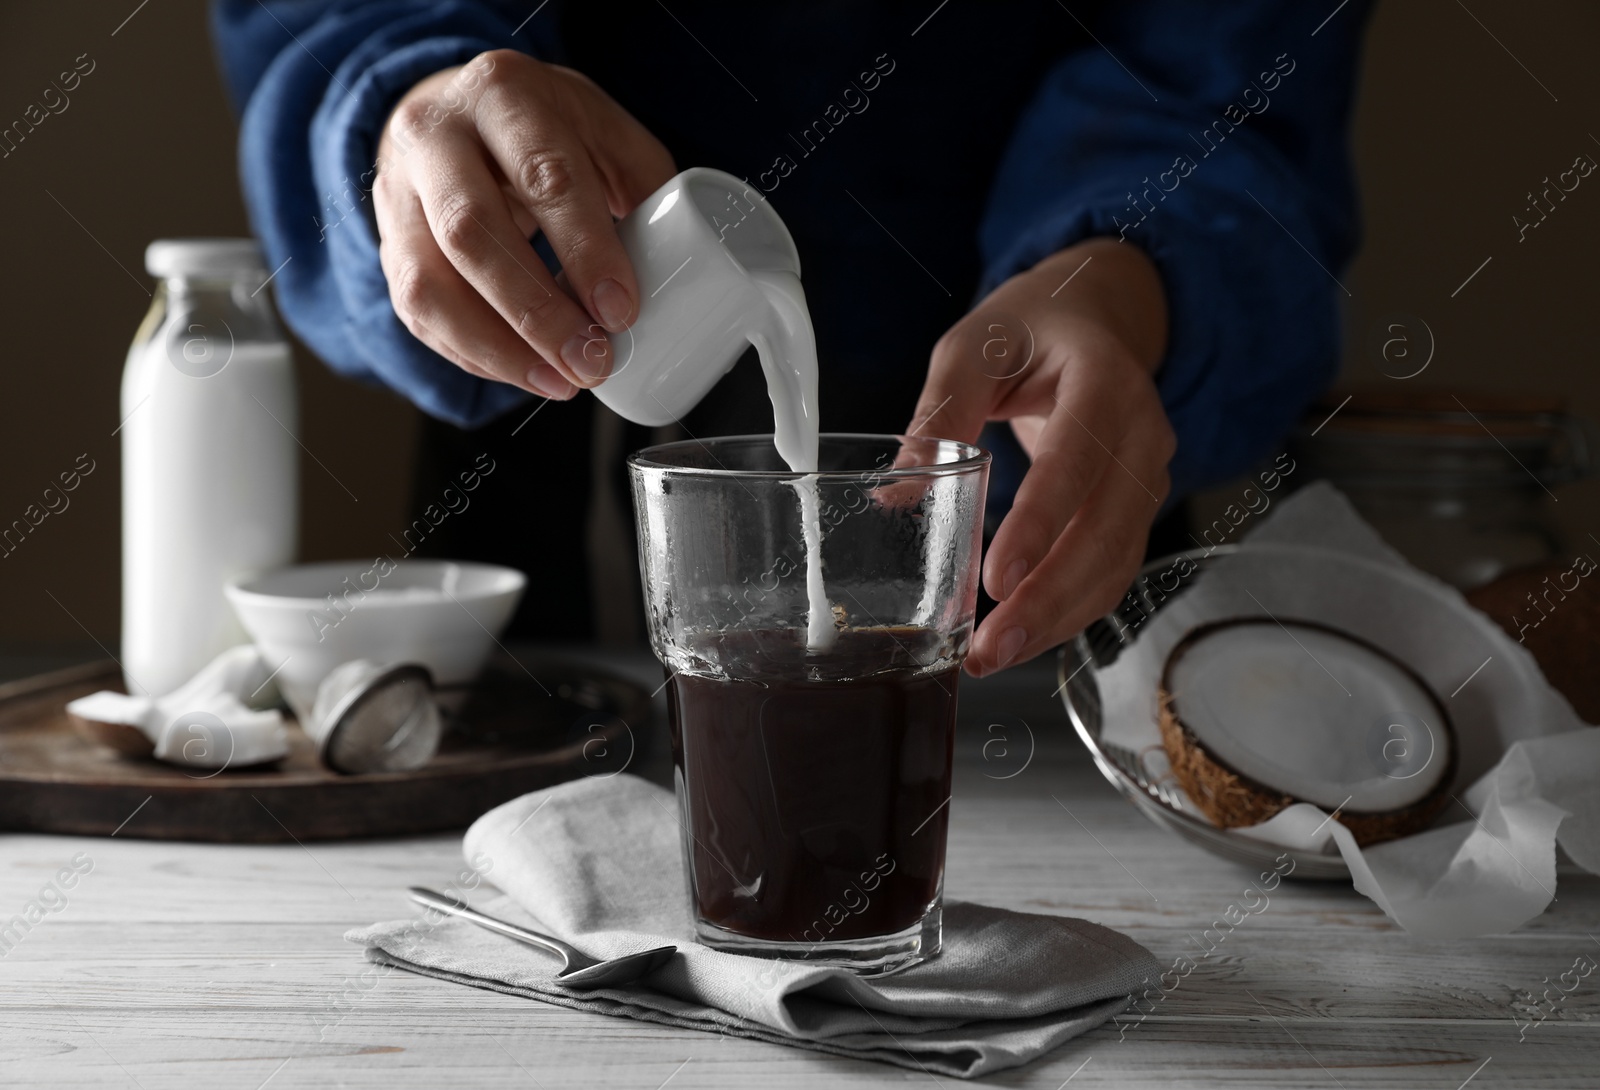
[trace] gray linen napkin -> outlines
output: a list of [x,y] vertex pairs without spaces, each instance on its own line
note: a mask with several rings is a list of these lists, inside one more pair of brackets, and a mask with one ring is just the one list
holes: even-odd
[[507,895],[481,903],[484,910],[562,937],[592,955],[607,958],[672,942],[681,952],[644,984],[585,992],[571,991],[556,982],[557,959],[449,916],[381,923],[348,932],[346,939],[365,945],[369,961],[584,1010],[797,1046],[961,1077],[977,1076],[1024,1063],[1120,1013],[1142,981],[1159,972],[1151,953],[1124,935],[1084,920],[1029,914],[965,903],[945,904],[941,956],[885,978],[862,979],[847,970],[722,953],[695,943],[687,898],[676,803],[671,793],[631,775],[579,780],[520,797],[480,817],[466,834],[463,851],[470,866]]

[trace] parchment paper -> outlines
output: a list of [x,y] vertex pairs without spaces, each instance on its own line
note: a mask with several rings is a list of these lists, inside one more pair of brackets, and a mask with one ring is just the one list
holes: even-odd
[[[1361,850],[1345,827],[1311,804],[1298,804],[1260,825],[1231,832],[1298,849],[1341,853],[1358,889],[1408,931],[1424,938],[1465,937],[1509,930],[1540,914],[1555,896],[1555,846],[1558,841],[1577,864],[1600,874],[1600,731],[1583,724],[1567,701],[1547,683],[1532,656],[1452,587],[1410,565],[1372,530],[1333,486],[1319,482],[1279,502],[1233,556],[1220,557],[1184,592],[1134,630],[1132,643],[1100,675],[1105,740],[1147,753],[1152,775],[1166,770],[1156,719],[1156,691],[1162,667],[1173,645],[1197,623],[1229,617],[1270,615],[1329,624],[1375,644],[1415,670],[1442,700],[1457,730],[1461,761],[1451,789],[1454,799],[1432,830]],[[1185,812],[1206,820],[1185,796]]]

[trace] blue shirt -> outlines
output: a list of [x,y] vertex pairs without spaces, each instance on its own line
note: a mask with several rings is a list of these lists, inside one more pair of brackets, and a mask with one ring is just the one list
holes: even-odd
[[516,407],[531,395],[469,375],[416,341],[395,317],[379,262],[369,200],[379,132],[395,102],[422,77],[491,49],[512,47],[587,73],[668,146],[679,166],[715,165],[764,189],[798,241],[821,355],[821,418],[825,430],[897,430],[909,420],[934,340],[988,290],[1059,249],[1090,236],[1117,236],[1147,252],[1161,271],[1170,311],[1170,346],[1156,381],[1179,440],[1171,476],[1178,495],[1243,472],[1269,453],[1337,371],[1340,289],[1334,281],[1358,240],[1346,127],[1367,0],[1313,6],[1262,0],[1203,5],[1190,0],[874,2],[655,3],[549,0],[213,0],[213,31],[229,85],[242,112],[240,162],[247,203],[289,325],[338,373],[391,386],[431,415],[469,429]]

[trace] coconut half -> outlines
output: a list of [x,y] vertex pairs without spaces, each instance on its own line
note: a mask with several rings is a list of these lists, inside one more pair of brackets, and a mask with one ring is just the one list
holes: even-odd
[[1162,673],[1158,718],[1164,746],[1177,779],[1200,810],[1223,829],[1259,824],[1295,802],[1307,802],[1334,813],[1363,846],[1425,829],[1446,803],[1457,762],[1456,732],[1439,699],[1415,672],[1377,647],[1335,629],[1311,622],[1251,617],[1209,623],[1193,629],[1172,649]]

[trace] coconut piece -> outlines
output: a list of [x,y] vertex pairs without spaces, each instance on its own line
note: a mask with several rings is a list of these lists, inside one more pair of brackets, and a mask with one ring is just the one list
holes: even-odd
[[1347,633],[1313,622],[1250,617],[1207,623],[1189,632],[1169,653],[1158,693],[1160,731],[1175,776],[1201,811],[1223,829],[1255,825],[1297,802],[1309,802],[1337,815],[1363,846],[1425,829],[1447,803],[1457,761],[1456,731],[1440,701],[1416,673],[1380,649]]
[[1488,614],[1500,627],[1532,653],[1546,679],[1588,724],[1600,723],[1600,578],[1595,578],[1595,562],[1589,554],[1581,554],[1572,561],[1560,560],[1511,572],[1466,594],[1469,603]]
[[83,737],[130,757],[152,757],[175,764],[210,768],[241,767],[279,760],[288,752],[287,735],[278,710],[257,710],[248,704],[271,681],[256,649],[248,643],[223,652],[178,690],[156,699],[104,690],[78,698],[65,705],[70,719]]
[[81,735],[93,743],[104,745],[124,755],[136,757],[148,757],[153,753],[156,741],[147,735],[142,725],[152,706],[150,699],[109,691],[101,691],[70,701],[66,707],[70,720]]

